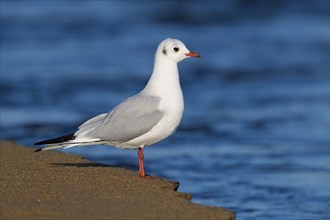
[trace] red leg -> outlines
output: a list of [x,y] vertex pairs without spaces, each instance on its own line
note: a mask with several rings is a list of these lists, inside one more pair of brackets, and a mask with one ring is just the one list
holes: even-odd
[[144,167],[144,163],[143,159],[144,157],[143,152],[143,148],[138,148],[138,152],[139,166],[139,173],[140,171],[139,175],[140,177],[144,177],[146,176],[145,174]]

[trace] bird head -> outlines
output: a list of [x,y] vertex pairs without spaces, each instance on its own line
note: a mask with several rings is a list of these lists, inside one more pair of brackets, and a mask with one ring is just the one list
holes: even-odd
[[184,59],[192,57],[200,58],[201,57],[199,53],[189,51],[186,47],[182,41],[175,39],[167,38],[161,42],[157,50],[156,55],[162,57],[162,59],[168,59],[178,63]]

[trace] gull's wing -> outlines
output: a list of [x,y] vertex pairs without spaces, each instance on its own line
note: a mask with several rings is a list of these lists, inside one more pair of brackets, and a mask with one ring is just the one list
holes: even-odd
[[137,95],[127,99],[122,103],[116,107],[109,113],[101,114],[92,118],[81,125],[75,135],[79,139],[98,139],[103,141],[116,142],[126,142],[142,135],[152,129],[161,119],[164,113],[157,108],[160,102],[160,97],[140,95]]

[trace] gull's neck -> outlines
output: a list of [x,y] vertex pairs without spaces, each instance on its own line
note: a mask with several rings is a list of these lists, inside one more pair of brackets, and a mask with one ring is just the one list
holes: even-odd
[[177,62],[175,62],[169,59],[165,59],[164,57],[160,57],[156,55],[155,60],[154,67],[152,75],[143,91],[145,94],[159,96],[168,96],[178,92],[178,93],[182,93],[180,84],[179,77]]

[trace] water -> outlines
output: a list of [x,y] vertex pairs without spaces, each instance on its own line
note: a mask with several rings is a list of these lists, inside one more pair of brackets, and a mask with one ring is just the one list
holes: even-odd
[[[159,42],[167,37],[181,38],[191,50],[202,53],[203,58],[186,60],[179,65],[185,100],[185,111],[183,121],[175,134],[166,140],[145,150],[146,169],[149,173],[181,182],[180,191],[193,193],[193,202],[209,205],[226,207],[236,211],[238,219],[329,219],[329,5],[328,1],[216,1],[204,2],[186,1],[147,1],[143,2],[91,1],[72,2],[62,1],[1,1],[1,139],[11,139],[28,146],[40,140],[72,132],[81,123],[94,115],[108,111],[123,99],[138,92],[145,84],[152,69],[154,52]],[[91,148],[85,147],[69,149],[65,152],[81,154],[92,161],[123,166],[134,170],[138,170],[136,151],[128,151],[100,146]]]

